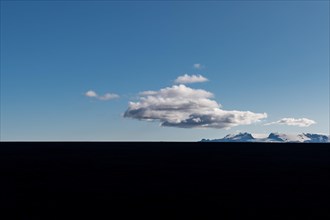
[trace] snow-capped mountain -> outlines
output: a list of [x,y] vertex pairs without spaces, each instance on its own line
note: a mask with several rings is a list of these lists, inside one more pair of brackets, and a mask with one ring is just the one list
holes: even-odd
[[284,142],[305,143],[329,143],[330,139],[329,136],[320,134],[312,134],[308,133],[298,134],[291,134],[271,133],[267,136],[269,137],[261,138],[257,138],[252,136],[254,135],[244,132],[246,133],[231,134],[227,135],[223,138],[219,139],[215,139],[211,140],[207,139],[202,139],[201,142]]
[[207,140],[203,139],[202,141],[220,142],[246,142],[255,141],[255,138],[249,133],[248,133],[244,132],[246,133],[232,134],[226,135],[225,137],[221,139]]
[[307,137],[311,139],[307,141],[305,142],[330,142],[330,136],[322,135],[315,134],[305,133],[307,134],[303,134]]

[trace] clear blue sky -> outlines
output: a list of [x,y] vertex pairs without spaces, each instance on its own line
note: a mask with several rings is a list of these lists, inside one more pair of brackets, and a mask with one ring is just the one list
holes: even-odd
[[[45,1],[1,1],[1,140],[154,140],[195,141],[204,138],[219,138],[239,130],[254,133],[284,132],[291,133],[311,132],[329,134],[329,1],[323,1],[218,1],[173,1],[169,2],[131,1],[124,2],[108,1],[71,1],[67,2]],[[228,130],[213,128],[202,129],[196,128],[161,127],[159,121],[143,121],[123,117],[130,101],[136,102],[139,92],[150,90],[157,91],[163,88],[172,86],[175,79],[184,74],[200,74],[210,81],[186,85],[192,88],[205,90],[214,94],[213,100],[221,104],[223,109],[267,113],[268,117],[260,122],[232,127]],[[317,123],[307,127],[292,126],[281,124],[263,125],[283,118],[309,118]],[[90,89],[99,94],[112,93],[119,94],[119,99],[101,100],[83,95]],[[202,69],[193,69],[195,63],[202,64]]]

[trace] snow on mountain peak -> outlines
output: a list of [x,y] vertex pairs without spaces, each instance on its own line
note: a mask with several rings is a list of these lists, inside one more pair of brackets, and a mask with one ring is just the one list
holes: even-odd
[[239,140],[240,139],[254,139],[254,138],[251,134],[246,132],[244,133],[241,132],[237,134],[230,134],[224,137],[227,139]]
[[260,135],[256,135],[256,137],[254,137],[249,133],[245,132],[243,133],[241,132],[237,134],[230,134],[221,139],[217,139],[209,140],[203,139],[202,142],[284,142],[305,143],[325,143],[329,142],[329,136],[325,135],[317,134],[306,133],[300,134],[288,134],[273,132],[275,133],[270,133],[268,136],[260,137]]

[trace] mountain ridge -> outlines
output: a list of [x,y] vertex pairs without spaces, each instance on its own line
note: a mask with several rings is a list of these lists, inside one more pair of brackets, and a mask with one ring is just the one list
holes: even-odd
[[257,138],[252,135],[252,134],[245,132],[241,132],[237,134],[229,134],[224,137],[225,138],[215,139],[203,139],[199,142],[270,142],[291,143],[330,143],[330,139],[329,136],[321,134],[306,133],[298,134],[289,134],[273,132],[268,135],[267,137],[263,138]]

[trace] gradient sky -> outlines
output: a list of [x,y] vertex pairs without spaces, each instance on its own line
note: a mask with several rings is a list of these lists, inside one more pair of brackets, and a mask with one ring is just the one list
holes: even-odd
[[[169,2],[131,1],[124,2],[108,1],[72,1],[68,2],[44,1],[1,1],[1,140],[106,140],[195,141],[205,138],[214,139],[238,131],[254,133],[300,133],[304,132],[329,134],[329,1],[230,1],[173,1]],[[268,117],[257,123],[233,127],[228,130],[211,128],[204,129],[194,128],[161,127],[159,121],[148,122],[123,117],[130,101],[136,102],[139,92],[151,90],[155,91],[172,86],[175,79],[185,74],[200,74],[210,81],[185,85],[192,88],[205,90],[214,94],[213,100],[221,104],[223,109],[267,113]],[[307,118],[317,123],[307,127],[274,124],[263,125],[284,118]],[[106,93],[118,94],[119,98],[103,100],[83,95],[90,90],[102,95]],[[201,64],[203,68],[195,69],[193,64]]]

